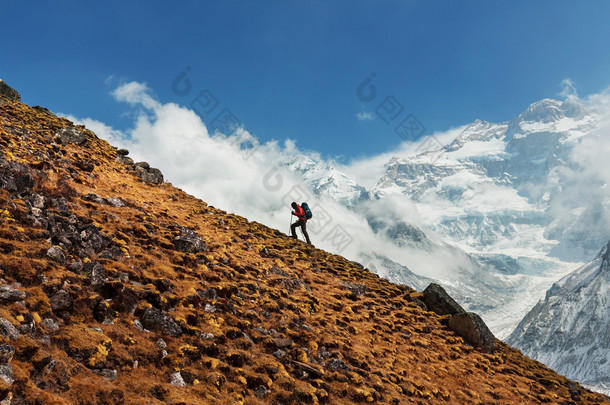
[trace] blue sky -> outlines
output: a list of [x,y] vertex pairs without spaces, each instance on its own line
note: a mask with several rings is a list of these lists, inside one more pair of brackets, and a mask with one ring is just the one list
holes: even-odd
[[[113,98],[111,92],[126,81],[145,82],[160,102],[188,106],[200,91],[207,89],[219,105],[204,121],[207,126],[217,113],[226,108],[252,133],[262,140],[294,138],[301,148],[315,150],[327,156],[348,159],[394,150],[402,140],[394,131],[397,123],[410,114],[418,119],[428,134],[466,124],[478,118],[496,122],[512,119],[534,101],[549,97],[559,97],[564,79],[572,79],[581,95],[598,92],[610,85],[609,23],[610,2],[538,1],[534,2],[444,1],[203,1],[77,1],[31,2],[0,0],[0,77],[21,92],[24,102],[80,117],[91,117],[121,130],[133,125],[130,106]],[[403,107],[400,115],[388,125],[374,110],[390,95]],[[181,96],[172,91],[172,80],[187,67],[192,88],[190,94]],[[376,98],[365,102],[357,96],[357,87],[373,72]]]

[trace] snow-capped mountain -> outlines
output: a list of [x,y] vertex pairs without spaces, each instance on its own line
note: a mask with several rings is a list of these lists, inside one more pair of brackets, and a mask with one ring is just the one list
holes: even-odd
[[562,192],[562,169],[569,167],[570,153],[579,139],[595,128],[597,117],[583,105],[571,98],[563,102],[547,99],[533,104],[513,121],[497,124],[477,120],[467,127],[458,137],[439,152],[425,153],[409,158],[396,157],[390,161],[386,172],[373,189],[372,194],[379,198],[398,193],[409,196],[428,220],[424,229],[440,233],[447,242],[454,244],[469,252],[506,253],[512,256],[540,256],[541,251],[547,253],[559,242],[566,242],[580,248],[582,252],[561,259],[576,261],[584,260],[582,253],[594,251],[603,241],[585,240],[567,237],[563,232],[573,224],[558,224],[550,211],[551,201]]
[[528,356],[538,360],[570,378],[599,389],[610,391],[610,241],[593,261],[583,266],[554,284],[547,292],[545,297],[526,316],[507,340],[508,343],[520,349]]

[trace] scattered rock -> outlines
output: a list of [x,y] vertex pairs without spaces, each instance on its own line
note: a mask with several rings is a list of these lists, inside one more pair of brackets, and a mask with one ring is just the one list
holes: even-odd
[[76,273],[80,272],[82,269],[83,265],[82,261],[78,260],[73,262],[68,266],[68,268],[69,270]]
[[153,307],[149,307],[144,312],[141,317],[142,324],[146,329],[174,337],[180,336],[182,333],[182,328],[166,313]]
[[14,381],[13,375],[12,368],[10,364],[0,364],[0,379],[3,380],[7,384],[12,385]]
[[109,381],[114,381],[117,379],[118,375],[117,371],[113,369],[103,369],[101,370],[93,370],[95,374],[99,375],[100,376]]
[[362,296],[367,292],[367,288],[365,285],[346,282],[345,281],[341,284],[345,287],[353,294],[357,296]]
[[205,243],[202,238],[198,236],[195,232],[188,228],[184,227],[180,227],[180,235],[174,238],[174,245],[176,250],[187,253],[197,253],[206,251],[207,247]]
[[431,283],[424,291],[423,301],[429,310],[441,315],[453,315],[466,313],[466,311],[447,293],[443,287],[435,283]]
[[129,166],[133,166],[134,164],[134,163],[133,159],[127,156],[120,156],[115,159],[116,162]]
[[59,329],[59,325],[58,324],[54,319],[50,318],[46,318],[41,321],[41,325],[43,326],[50,331],[54,331]]
[[93,162],[85,160],[79,160],[73,164],[80,169],[87,172],[91,172],[95,169],[95,164]]
[[258,385],[254,390],[254,394],[255,394],[257,398],[261,398],[271,391],[264,385]]
[[141,320],[135,319],[133,322],[133,323],[137,330],[141,332],[144,331],[144,327],[140,321]]
[[[136,164],[135,169],[137,174],[143,181],[154,184],[159,184],[163,183],[164,178],[160,170],[155,168],[146,168],[141,164],[147,162],[141,162]],[[127,157],[122,159],[128,159]]]
[[11,345],[0,345],[0,364],[5,364],[10,362],[14,356],[15,350]]
[[57,131],[55,137],[61,144],[65,144],[69,142],[79,145],[83,144],[86,140],[86,135],[78,129],[73,127],[69,128],[63,128]]
[[171,385],[181,387],[183,387],[187,385],[181,375],[180,372],[176,372],[171,375]]
[[45,197],[40,195],[36,193],[32,193],[30,196],[29,200],[32,206],[39,209],[43,209],[45,205]]
[[136,165],[134,166],[142,168],[147,170],[150,169],[150,164],[147,162],[139,162],[134,164]]
[[64,253],[60,247],[58,246],[53,246],[47,250],[47,257],[52,260],[62,265],[64,265],[66,261],[66,257]]
[[18,290],[8,285],[0,285],[0,300],[7,302],[16,302],[25,300],[27,296],[25,292]]
[[122,156],[126,156],[130,153],[129,152],[127,149],[121,148],[123,149],[118,149],[117,151],[117,155]]
[[293,343],[294,343],[292,339],[286,338],[277,338],[273,339],[274,344],[278,349],[282,349],[291,347]]
[[158,339],[155,345],[161,349],[166,349],[167,347],[167,346],[166,342],[162,339]]
[[61,290],[50,298],[50,305],[52,310],[56,312],[66,311],[71,309],[73,305],[73,300],[68,292],[64,290]]
[[2,80],[0,78],[0,95],[5,97],[10,100],[18,102],[21,102],[21,97],[19,92],[18,92],[7,84]]
[[119,198],[114,197],[110,197],[105,199],[106,203],[111,206],[116,207],[118,208],[123,207],[126,205],[124,201]]
[[474,346],[479,347],[486,352],[491,353],[495,350],[496,338],[483,321],[478,314],[471,312],[453,315],[449,322],[449,328],[465,339],[466,341]]
[[0,318],[0,336],[2,336],[6,337],[10,340],[15,340],[19,339],[20,335],[20,334],[16,327],[12,325],[9,321],[3,318]]
[[106,275],[105,270],[102,264],[96,261],[92,261],[85,264],[82,269],[81,273],[86,276],[91,280],[91,286],[97,286],[102,285],[106,279]]
[[345,362],[339,359],[334,358],[336,359],[332,359],[328,362],[328,366],[331,370],[336,371],[345,370],[349,370],[349,368]]

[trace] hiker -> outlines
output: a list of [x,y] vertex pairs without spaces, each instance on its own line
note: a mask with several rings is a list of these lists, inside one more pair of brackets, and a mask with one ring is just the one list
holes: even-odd
[[291,234],[294,239],[297,239],[296,228],[300,226],[308,244],[311,244],[308,234],[306,230],[306,225],[307,219],[305,211],[302,207],[293,201],[291,205],[294,210],[291,214],[297,216],[297,221],[291,225]]

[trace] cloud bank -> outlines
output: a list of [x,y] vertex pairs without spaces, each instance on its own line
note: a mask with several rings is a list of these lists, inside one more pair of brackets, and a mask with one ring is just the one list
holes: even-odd
[[[70,120],[84,125],[115,146],[129,149],[134,160],[148,162],[162,170],[167,181],[210,204],[288,233],[291,218],[289,203],[307,201],[314,211],[314,219],[308,223],[308,230],[315,246],[341,254],[353,260],[361,260],[360,253],[381,253],[394,260],[408,266],[414,271],[423,274],[433,267],[437,277],[445,270],[449,271],[451,261],[433,252],[405,247],[399,248],[383,234],[372,230],[365,217],[383,212],[392,213],[391,221],[415,224],[422,222],[414,206],[408,199],[392,199],[369,202],[357,213],[324,196],[316,196],[311,188],[286,167],[285,163],[304,153],[320,164],[327,164],[317,153],[301,151],[293,140],[273,141],[262,144],[244,128],[237,128],[232,134],[210,133],[207,126],[193,110],[174,103],[163,103],[157,100],[145,83],[129,82],[119,86],[111,93],[116,101],[128,105],[134,118],[132,127],[123,131],[111,127],[100,121],[63,114]],[[355,160],[338,168],[367,186],[377,180],[384,171],[384,165],[391,155],[413,155],[417,153],[417,144],[405,142],[398,149],[379,156]],[[443,134],[435,134],[440,140],[451,140],[460,132],[459,128]]]

